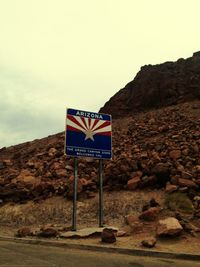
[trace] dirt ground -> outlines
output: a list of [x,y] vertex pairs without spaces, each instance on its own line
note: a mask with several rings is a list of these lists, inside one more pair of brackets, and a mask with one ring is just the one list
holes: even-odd
[[[129,214],[139,215],[143,205],[149,201],[149,199],[154,198],[163,206],[164,191],[160,190],[150,190],[148,191],[140,191],[130,192],[126,191],[114,192],[111,193],[107,192],[104,193],[104,222],[106,226],[112,226],[117,227],[121,230],[125,230],[130,235],[122,237],[117,237],[117,242],[110,246],[124,248],[141,248],[141,241],[149,237],[155,236],[156,226],[156,222],[148,223],[144,224],[144,230],[137,232],[131,232],[125,221],[125,216]],[[39,228],[45,225],[50,224],[54,226],[71,226],[72,201],[59,197],[49,198],[38,203],[28,202],[25,204],[7,204],[0,207],[0,236],[14,236],[19,228],[25,226],[33,228]],[[200,254],[200,233],[196,233],[194,237],[190,234],[183,233],[181,236],[174,238],[166,239],[158,239],[155,248],[152,250],[182,253]],[[77,228],[81,229],[89,227],[98,227],[98,193],[94,198],[88,199],[79,199],[77,205]],[[63,239],[59,238],[59,242],[73,243],[103,246],[108,246],[101,243],[99,235],[94,237],[84,238]]]

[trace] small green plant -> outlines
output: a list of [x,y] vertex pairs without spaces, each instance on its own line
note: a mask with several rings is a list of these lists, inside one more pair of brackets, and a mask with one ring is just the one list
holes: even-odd
[[178,192],[174,192],[174,193],[166,195],[165,199],[165,203],[166,207],[174,211],[178,211],[186,213],[193,213],[194,209],[192,202],[188,197],[186,194]]

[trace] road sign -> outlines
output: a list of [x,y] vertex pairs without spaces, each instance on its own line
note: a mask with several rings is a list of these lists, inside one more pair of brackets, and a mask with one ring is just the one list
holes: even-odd
[[111,119],[111,115],[90,112],[72,109],[68,107],[66,114],[66,123],[65,146],[65,154],[70,156],[81,157],[89,157],[101,159],[112,159],[112,134],[111,125],[112,121]]

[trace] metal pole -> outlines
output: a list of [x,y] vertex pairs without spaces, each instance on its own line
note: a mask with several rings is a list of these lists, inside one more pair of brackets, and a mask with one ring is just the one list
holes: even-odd
[[103,227],[103,161],[101,158],[99,161],[99,227]]
[[78,175],[77,177],[78,169],[78,159],[76,158],[74,158],[74,175],[73,190],[73,210],[72,225],[72,231],[76,231],[76,221],[77,205],[77,183]]

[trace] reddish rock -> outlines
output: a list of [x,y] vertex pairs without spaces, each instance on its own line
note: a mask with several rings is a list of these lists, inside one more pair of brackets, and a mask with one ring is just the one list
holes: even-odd
[[113,230],[109,228],[104,228],[101,234],[101,241],[104,243],[114,243],[116,242],[116,238],[115,234]]
[[181,151],[179,150],[173,150],[169,152],[170,159],[171,158],[174,160],[179,159],[181,156]]
[[139,220],[137,216],[133,215],[127,215],[125,218],[126,223],[130,226],[132,232],[134,233],[138,233],[143,231],[143,227],[144,227],[142,222],[140,221]]
[[49,238],[58,236],[59,233],[58,233],[57,229],[50,227],[46,227],[48,228],[41,229],[41,230],[38,234],[38,236],[45,237],[45,238]]
[[169,176],[170,174],[170,168],[168,163],[157,163],[154,168],[153,167],[151,172],[156,175],[157,179],[157,183],[162,186],[165,186],[166,184],[166,182],[168,182],[170,178]]
[[28,183],[36,184],[36,183],[40,182],[40,178],[38,177],[33,176],[29,171],[24,169],[24,171],[23,169],[17,177],[16,177],[15,181],[23,182]]
[[200,173],[200,165],[198,165],[195,167],[197,172]]
[[23,237],[30,236],[32,232],[30,228],[28,227],[23,227],[19,229],[18,230],[16,234],[17,237]]
[[116,237],[122,237],[127,235],[127,232],[122,230],[119,230],[118,232],[117,230]]
[[180,178],[178,181],[179,186],[191,188],[197,188],[197,187],[196,183],[191,180],[185,179]]
[[52,147],[52,148],[49,149],[48,154],[51,158],[52,157],[56,154],[57,150],[58,149],[56,149]]
[[[74,187],[74,176],[70,176],[70,177],[67,182],[67,196],[72,197],[73,197],[74,190],[73,185]],[[79,180],[81,179],[78,179],[77,184],[77,193],[80,194],[83,190],[83,186],[81,181]]]
[[73,171],[75,169],[70,165],[66,165],[66,170],[69,171]]
[[154,199],[156,198],[151,198],[149,202],[150,207],[157,207],[161,205]]
[[139,219],[149,221],[154,221],[157,217],[160,212],[160,208],[158,207],[152,207],[147,210],[143,212],[139,215]]
[[26,163],[27,167],[32,168],[36,167],[35,166],[35,163],[32,161],[30,160]]
[[146,239],[141,242],[142,246],[149,248],[153,248],[155,245],[157,241],[156,238],[152,237],[153,238]]
[[5,159],[4,161],[3,159],[3,164],[8,167],[8,166],[12,166],[12,161],[9,159]]
[[178,185],[178,180],[179,182],[180,176],[178,175],[174,175],[176,176],[172,176],[170,180],[170,183],[173,185]]
[[195,226],[195,225],[189,222],[184,221],[180,221],[181,226],[183,227],[184,231],[192,233],[191,232],[197,233],[195,232],[200,232],[200,228]]
[[163,220],[160,220],[157,227],[157,235],[160,236],[175,236],[179,235],[182,231],[183,229],[181,225],[177,219],[173,217],[170,217]]
[[141,182],[139,185],[140,188],[149,187],[149,186],[153,186],[155,185],[157,181],[157,177],[154,175],[150,176],[146,176],[142,177]]
[[193,175],[192,174],[188,172],[182,171],[181,176],[183,179],[187,179],[191,180],[193,177]]
[[66,169],[59,169],[55,170],[55,173],[58,178],[66,178],[67,174],[67,173]]
[[173,185],[169,183],[166,184],[165,192],[167,193],[171,193],[177,190],[179,188],[175,185]]
[[142,209],[142,213],[143,211],[147,211],[149,208],[153,207],[157,207],[160,206],[158,202],[153,198],[151,198],[149,202],[143,205]]
[[194,199],[193,198],[195,208],[198,209],[200,208],[200,196],[195,196]]
[[132,190],[134,190],[139,187],[139,186],[141,182],[140,178],[139,177],[135,177],[131,179],[127,182],[127,189]]

